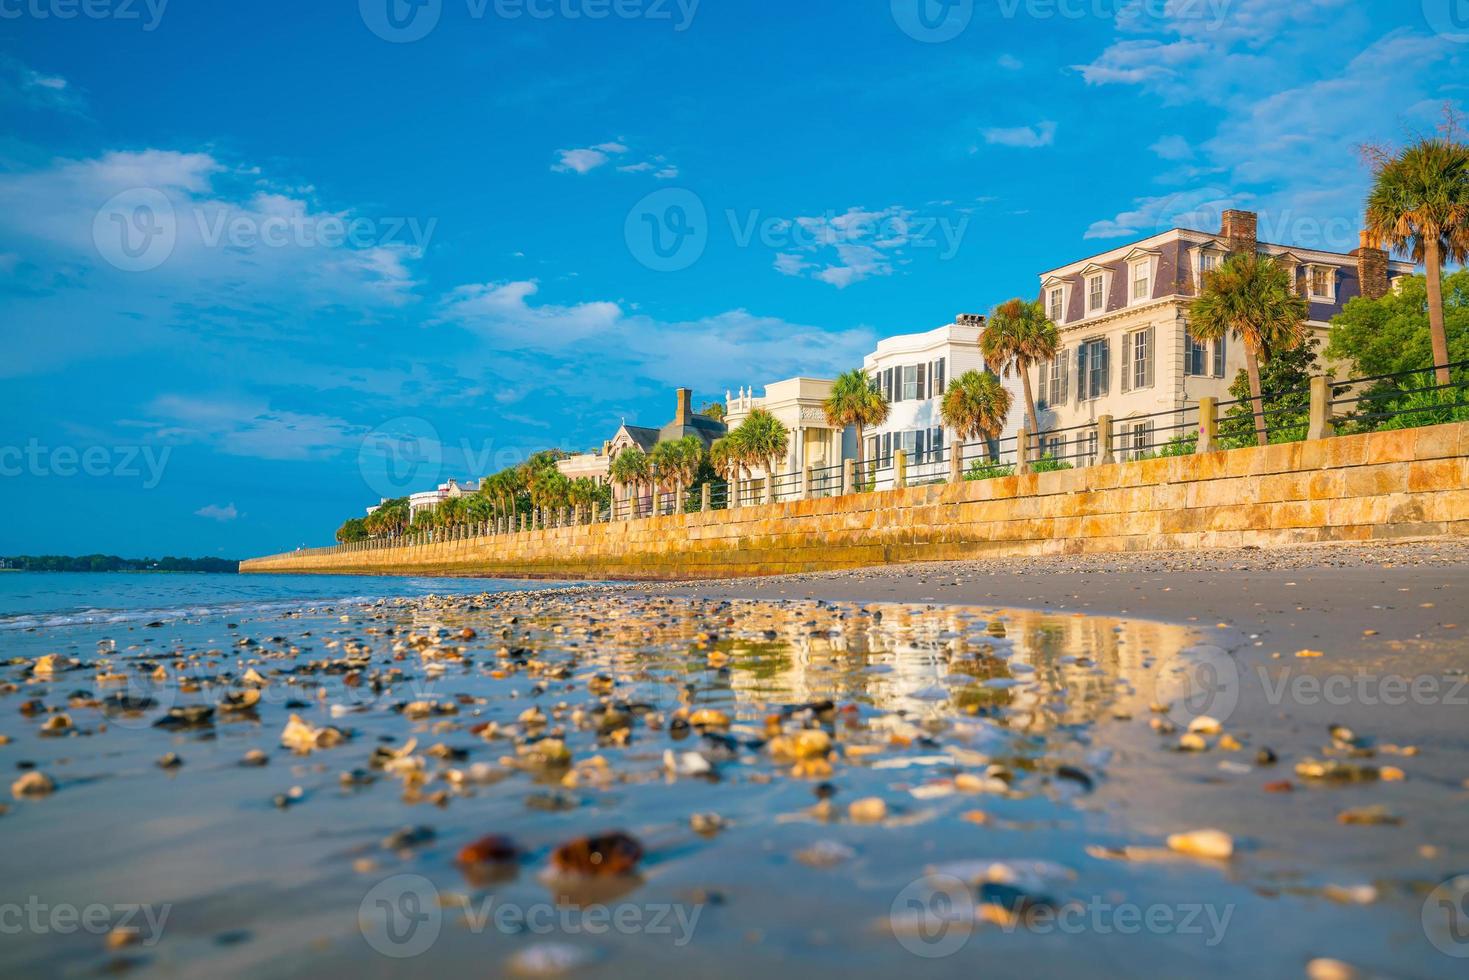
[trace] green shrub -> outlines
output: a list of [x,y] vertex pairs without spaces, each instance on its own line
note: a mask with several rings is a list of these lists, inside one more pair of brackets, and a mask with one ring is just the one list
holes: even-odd
[[976,481],[1011,476],[1015,474],[1015,467],[1011,465],[1003,465],[997,462],[985,460],[975,460],[970,466],[965,475],[965,481]]
[[1074,469],[1073,465],[1068,462],[1060,461],[1050,454],[1045,454],[1031,464],[1031,471],[1036,473],[1053,472]]

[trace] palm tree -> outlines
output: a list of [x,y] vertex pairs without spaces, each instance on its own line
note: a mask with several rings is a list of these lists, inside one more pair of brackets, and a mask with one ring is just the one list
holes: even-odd
[[650,471],[649,457],[643,451],[635,447],[627,447],[611,462],[610,475],[613,481],[625,487],[631,488],[633,492],[630,498],[630,508],[632,516],[637,516],[638,506],[638,492],[649,479]]
[[841,373],[834,383],[831,391],[823,406],[829,426],[843,430],[850,426],[855,426],[857,447],[857,470],[861,471],[864,461],[864,427],[882,425],[887,420],[890,410],[887,400],[862,368]]
[[1003,303],[994,310],[980,338],[980,347],[988,366],[1007,377],[1013,369],[1020,375],[1025,399],[1030,432],[1033,436],[1040,431],[1029,371],[1035,365],[1053,360],[1060,346],[1059,330],[1047,316],[1041,301],[1030,302],[1017,298]]
[[768,475],[774,476],[780,458],[785,456],[789,447],[789,432],[782,422],[766,409],[756,408],[741,424],[735,434],[743,458],[747,466],[754,464],[760,464]]
[[1449,358],[1442,290],[1442,266],[1445,260],[1461,263],[1469,261],[1469,146],[1446,137],[1424,137],[1395,156],[1380,155],[1374,165],[1374,183],[1366,202],[1367,229],[1392,248],[1426,267],[1429,322],[1438,385],[1450,384]]
[[962,453],[962,442],[977,438],[990,445],[1002,434],[1014,398],[993,373],[970,370],[951,381],[940,402],[940,417],[945,426],[955,430],[960,444],[952,448],[955,453]]
[[696,436],[686,436],[678,440],[659,444],[654,451],[657,472],[667,491],[675,494],[676,509],[682,509],[683,490],[692,484],[697,477],[704,458],[703,444]]
[[1286,351],[1300,346],[1307,338],[1308,302],[1294,290],[1291,271],[1274,257],[1240,252],[1206,275],[1199,295],[1191,304],[1189,331],[1197,341],[1218,341],[1229,335],[1243,343],[1258,445],[1268,445],[1268,432],[1264,416],[1259,365],[1274,351]]
[[596,482],[586,477],[581,477],[572,481],[568,493],[569,502],[579,513],[584,507],[590,510],[597,507],[601,498],[601,491]]
[[728,506],[735,506],[736,484],[739,474],[738,444],[732,434],[716,440],[711,444],[709,451],[710,463],[716,474],[728,484]]

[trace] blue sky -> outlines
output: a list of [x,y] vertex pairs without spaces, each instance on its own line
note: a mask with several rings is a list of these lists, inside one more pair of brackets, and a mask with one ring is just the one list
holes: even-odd
[[1212,224],[1222,206],[1259,210],[1264,238],[1346,251],[1354,248],[1366,175],[1354,147],[1434,126],[1444,104],[1466,101],[1469,12],[1456,0],[898,0],[419,0],[251,0],[0,0],[0,505],[8,515],[0,552],[246,555],[326,542],[337,524],[386,493],[498,468],[542,447],[591,448],[625,419],[660,425],[672,414],[672,388],[689,384],[701,401],[799,373],[829,375],[856,365],[878,336],[931,328],[1037,289],[1038,272],[1176,224]]

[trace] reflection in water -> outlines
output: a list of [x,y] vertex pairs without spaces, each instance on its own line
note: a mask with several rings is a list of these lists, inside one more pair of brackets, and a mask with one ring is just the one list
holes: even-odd
[[[520,909],[598,904],[701,910],[693,941],[681,947],[650,931],[553,934],[589,956],[591,973],[655,976],[779,974],[792,956],[851,974],[890,975],[912,964],[913,950],[871,926],[935,862],[1026,855],[1035,869],[1086,861],[1074,795],[1106,777],[1097,721],[1147,711],[1154,671],[1191,641],[1184,627],[1028,612],[906,606],[636,599],[615,591],[435,598],[239,619],[237,628],[215,618],[169,622],[152,644],[97,628],[26,636],[12,645],[8,697],[42,703],[11,728],[10,752],[56,778],[54,795],[18,801],[6,817],[8,890],[54,902],[155,902],[174,908],[173,927],[156,947],[111,953],[99,936],[77,943],[49,933],[24,933],[0,948],[0,969],[93,971],[116,960],[161,972],[382,975],[399,966],[358,916],[367,894],[426,890],[445,922],[414,968],[493,970],[547,936],[463,913],[484,900]],[[645,853],[639,875],[579,889],[549,873],[553,850],[571,838],[618,829],[636,835]],[[86,689],[105,695],[107,678],[145,679],[153,703],[111,722]],[[1126,895],[1134,871],[1106,862],[1061,876],[1066,888]],[[520,862],[463,869],[454,857],[487,835],[513,843]],[[323,735],[311,754],[291,754],[278,743],[292,714]],[[218,715],[190,728],[157,727],[167,709],[215,705]],[[53,673],[37,672],[34,659],[58,647],[81,652]],[[76,732],[65,739],[43,735],[44,719],[67,710]],[[247,689],[262,695],[249,712],[225,712],[220,705]],[[993,957],[1027,937],[976,936]],[[183,765],[165,770],[154,763],[172,751]]]

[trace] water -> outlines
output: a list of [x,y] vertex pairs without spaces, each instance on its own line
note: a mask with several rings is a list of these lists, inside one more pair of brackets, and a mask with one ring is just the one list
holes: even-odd
[[501,580],[344,576],[245,575],[174,573],[46,573],[0,571],[0,632],[38,628],[120,625],[186,617],[245,615],[299,607],[304,604],[357,603],[384,597],[491,592],[529,588],[527,583]]
[[[1419,912],[1446,864],[1467,855],[1459,787],[1414,776],[1393,786],[1302,787],[1285,798],[1260,792],[1321,740],[1310,731],[1277,768],[1250,767],[1253,750],[1180,753],[1149,729],[1150,703],[1199,639],[1188,626],[1000,609],[666,599],[607,589],[530,593],[518,584],[432,580],[16,575],[6,583],[5,688],[0,694],[0,754],[13,777],[28,763],[56,780],[51,796],[7,801],[0,971],[3,975],[282,976],[508,975],[569,957],[573,977],[887,977],[895,975],[1300,976],[1310,958],[1334,955],[1389,975],[1452,976],[1458,964],[1429,945]],[[587,881],[550,875],[553,849],[577,837],[614,831],[633,834],[646,852],[636,875]],[[1233,862],[1112,859],[1120,847],[1159,849],[1169,832],[1223,825],[1241,844]],[[189,730],[157,727],[170,708],[210,705],[258,689],[259,704]],[[459,866],[459,849],[489,833],[513,839],[521,860],[489,869]],[[1408,827],[1341,827],[1338,810],[1387,798],[1411,818]],[[341,732],[342,742],[301,755],[280,744],[290,716]],[[823,761],[794,763],[773,740],[822,732],[833,747]],[[565,742],[572,768],[528,766],[522,753],[550,735]],[[703,736],[673,722],[696,711],[730,723]],[[140,929],[138,944],[110,951],[104,933],[125,922]],[[99,929],[53,918],[57,909],[92,909]],[[1001,909],[1022,900],[1050,914],[1012,922]],[[852,802],[882,799],[881,819],[853,819]],[[404,755],[392,772],[369,763],[379,747]],[[701,835],[690,818],[713,813],[725,829]],[[669,773],[667,757],[685,769],[697,753],[711,773]],[[33,657],[61,652],[51,675],[31,671]],[[74,730],[47,736],[42,724],[64,713]],[[418,842],[387,841],[404,827],[433,831]],[[240,765],[249,750],[265,752],[267,766]],[[1370,902],[1342,901],[1343,889],[1365,889]],[[177,770],[156,765],[167,752],[183,757]],[[1441,850],[1433,861],[1414,856],[1429,841]]]

